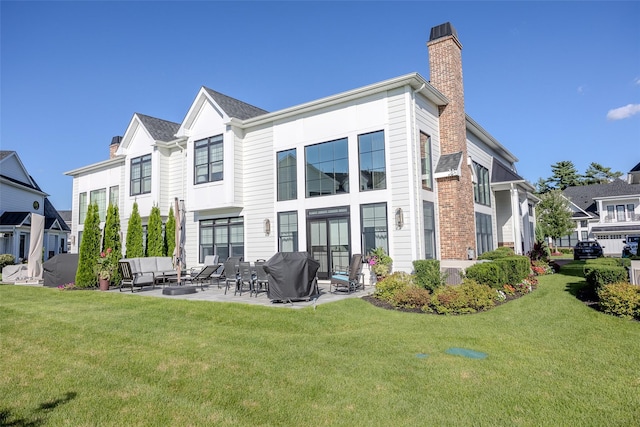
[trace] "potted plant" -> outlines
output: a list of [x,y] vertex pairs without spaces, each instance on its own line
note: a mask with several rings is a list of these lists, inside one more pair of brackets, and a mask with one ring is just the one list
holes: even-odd
[[114,274],[116,266],[113,261],[111,254],[113,249],[109,248],[102,252],[101,252],[96,264],[95,271],[98,277],[100,290],[104,291],[109,289],[110,281]]
[[384,249],[380,247],[371,250],[368,261],[371,271],[375,274],[378,280],[383,278],[387,276],[391,271],[392,259],[389,255],[387,255]]

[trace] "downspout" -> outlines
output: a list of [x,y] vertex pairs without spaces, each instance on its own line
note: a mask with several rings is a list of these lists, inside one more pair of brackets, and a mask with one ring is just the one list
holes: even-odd
[[514,253],[522,255],[521,251],[522,247],[520,231],[520,220],[521,222],[519,203],[518,192],[513,183],[510,183],[510,193],[512,216],[512,229],[514,245]]

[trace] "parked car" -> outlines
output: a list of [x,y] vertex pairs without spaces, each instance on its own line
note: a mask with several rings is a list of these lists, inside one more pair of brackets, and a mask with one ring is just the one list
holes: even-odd
[[622,256],[623,258],[628,257],[639,255],[638,250],[640,242],[640,235],[627,235],[623,243],[625,246],[623,247]]
[[600,246],[600,244],[596,241],[579,241],[574,248],[574,260],[594,258],[603,257],[603,250],[604,246]]

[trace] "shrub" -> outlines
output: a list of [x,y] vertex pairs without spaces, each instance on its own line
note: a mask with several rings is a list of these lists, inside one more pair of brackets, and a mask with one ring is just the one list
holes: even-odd
[[153,206],[151,210],[147,226],[147,235],[145,256],[152,257],[163,256],[164,242],[162,231],[162,222],[160,210],[158,206]]
[[496,289],[501,289],[504,284],[507,283],[505,275],[500,265],[495,262],[484,262],[475,264],[467,268],[465,272],[465,277],[474,280],[480,284],[484,284]]
[[613,266],[605,264],[591,263],[586,263],[583,269],[585,278],[588,284],[597,290],[606,285],[619,282],[624,282],[628,280],[628,274],[626,268],[618,266]]
[[489,286],[480,284],[470,279],[465,279],[460,287],[467,301],[467,306],[475,311],[482,311],[490,308],[495,305],[496,291]]
[[432,292],[438,288],[445,285],[447,275],[440,271],[440,260],[415,260],[413,263],[416,278],[415,278],[417,285]]
[[546,262],[541,260],[535,260],[537,261],[532,261],[531,269],[535,275],[541,275],[552,274],[554,273],[554,269]]
[[10,265],[14,265],[15,263],[15,257],[11,254],[0,254],[0,272],[5,266]]
[[393,261],[391,257],[387,255],[384,249],[380,247],[370,251],[368,262],[372,270],[377,277],[386,277],[391,270],[392,263]]
[[518,255],[497,259],[494,261],[503,271],[506,276],[505,279],[505,283],[514,284],[518,283],[529,276],[531,267],[529,258],[525,256],[516,256]]
[[459,314],[476,312],[475,310],[469,306],[468,298],[461,285],[451,285],[437,289],[431,297],[430,306],[427,310],[431,309],[440,314]]
[[429,304],[431,295],[427,289],[414,285],[408,285],[399,289],[392,297],[391,303],[396,307],[409,308],[421,308]]
[[373,295],[377,298],[389,302],[393,304],[393,299],[395,294],[405,288],[414,285],[413,276],[403,272],[396,272],[376,283],[376,289]]
[[101,238],[99,210],[97,204],[93,203],[88,206],[87,213],[84,223],[84,229],[80,245],[78,261],[78,267],[75,278],[75,286],[78,288],[89,288],[95,286],[98,280],[97,276],[94,271],[96,267],[100,253],[100,242]]
[[479,260],[493,260],[513,256],[514,252],[512,248],[506,247],[500,247],[492,251],[485,252],[478,257]]
[[172,205],[170,205],[167,221],[165,225],[164,242],[164,256],[172,256],[175,248],[175,242],[176,224],[174,211]]
[[631,318],[635,317],[640,319],[640,287],[624,282],[614,283],[605,285],[598,291],[598,295],[601,309],[606,313],[625,318]]

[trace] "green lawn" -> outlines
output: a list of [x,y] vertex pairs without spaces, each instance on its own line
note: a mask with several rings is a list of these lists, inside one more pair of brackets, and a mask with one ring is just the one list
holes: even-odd
[[[485,313],[453,317],[385,311],[357,298],[301,310],[196,301],[172,300],[107,293],[0,285],[0,426],[49,425],[91,426],[118,425],[293,425],[398,426],[402,425],[547,426],[640,426],[640,322],[622,320],[591,310],[571,295],[583,284],[578,263],[567,265],[561,274],[542,277],[537,291]],[[487,353],[487,359],[471,359],[444,353],[449,347],[461,347]]]

